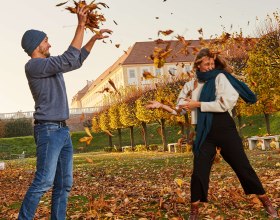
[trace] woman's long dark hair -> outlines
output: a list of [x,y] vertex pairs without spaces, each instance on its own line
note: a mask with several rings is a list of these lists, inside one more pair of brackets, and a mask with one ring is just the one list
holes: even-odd
[[209,48],[204,48],[200,50],[196,56],[194,63],[194,69],[197,70],[199,65],[201,64],[203,57],[207,57],[212,58],[215,60],[215,69],[221,69],[225,70],[230,73],[234,72],[233,71],[232,68],[228,65],[225,59],[221,57],[222,56],[217,53],[215,53],[211,52]]

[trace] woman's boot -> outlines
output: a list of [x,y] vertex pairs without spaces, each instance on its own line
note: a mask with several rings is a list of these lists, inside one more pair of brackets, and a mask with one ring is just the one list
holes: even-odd
[[275,208],[273,207],[271,202],[267,195],[258,195],[259,200],[261,201],[266,211],[269,215],[271,217],[275,218],[279,218],[278,214]]
[[199,210],[199,202],[194,202],[196,203],[191,203],[191,208],[190,213],[189,220],[198,220]]

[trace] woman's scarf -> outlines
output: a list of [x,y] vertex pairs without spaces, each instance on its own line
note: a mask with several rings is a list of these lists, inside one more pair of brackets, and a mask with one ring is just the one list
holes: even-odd
[[[251,91],[245,83],[240,81],[233,76],[229,73],[223,70],[216,69],[206,72],[201,72],[197,71],[196,74],[199,81],[205,82],[200,95],[199,101],[204,102],[210,102],[216,100],[216,89],[215,80],[218,74],[223,73],[227,78],[236,91],[238,92],[240,96],[245,102],[253,104],[257,101],[256,95]],[[198,114],[196,130],[196,137],[193,146],[193,150],[195,154],[199,154],[200,147],[205,140],[210,130],[212,125],[213,113],[211,112],[201,112],[200,108],[198,108]]]

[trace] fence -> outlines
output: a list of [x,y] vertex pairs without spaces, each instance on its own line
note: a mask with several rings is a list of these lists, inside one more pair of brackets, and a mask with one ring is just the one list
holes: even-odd
[[[20,112],[8,113],[0,113],[0,119],[11,119],[28,118],[33,118],[34,111],[30,111],[26,112],[18,111]],[[87,114],[89,113],[93,113],[99,110],[101,108],[99,107],[87,107],[85,108],[74,108],[70,109],[70,118],[73,115],[78,115],[83,113]]]

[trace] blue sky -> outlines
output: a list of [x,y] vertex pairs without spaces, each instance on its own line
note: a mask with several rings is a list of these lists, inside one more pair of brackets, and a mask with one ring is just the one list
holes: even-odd
[[[232,30],[239,31],[241,27],[244,33],[251,36],[255,36],[255,29],[264,20],[267,15],[279,10],[280,0],[197,0],[193,1],[187,0],[153,0],[102,0],[111,8],[102,10],[107,20],[102,27],[112,29],[115,33],[110,37],[114,44],[97,42],[81,69],[64,74],[68,95],[69,105],[73,96],[86,85],[86,80],[94,80],[116,60],[122,55],[124,50],[138,41],[147,41],[151,38],[156,40],[158,30],[174,29],[174,35],[181,34],[187,39],[197,39],[199,35],[197,29],[203,28],[205,38],[223,32],[223,25],[226,31],[230,31],[230,25],[234,26]],[[51,0],[27,0],[25,1],[11,1],[6,4],[0,15],[1,26],[0,43],[1,70],[0,93],[1,106],[0,113],[34,110],[34,104],[24,72],[24,65],[28,61],[28,57],[23,51],[20,44],[23,33],[29,29],[39,29],[47,33],[52,46],[50,50],[52,55],[59,55],[67,49],[72,39],[77,21],[76,16],[55,5],[65,1]],[[85,42],[92,36],[92,32],[86,31]],[[114,43],[120,43],[120,48],[115,48]],[[114,25],[113,19],[119,24]],[[164,38],[171,39],[172,35]],[[71,1],[66,5],[72,5]]]

